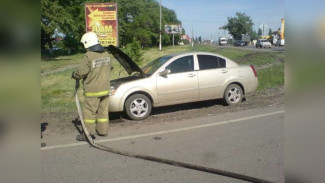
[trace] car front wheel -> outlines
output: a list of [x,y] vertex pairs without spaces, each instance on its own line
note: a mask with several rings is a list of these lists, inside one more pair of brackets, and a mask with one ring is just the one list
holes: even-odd
[[241,102],[243,98],[243,92],[241,88],[241,87],[236,84],[232,84],[228,86],[225,91],[224,96],[224,100],[227,106],[228,105],[235,105]]
[[151,102],[148,98],[148,97],[142,94],[136,94],[131,96],[126,100],[125,105],[125,111],[127,115],[130,119],[137,120],[142,120],[146,118],[150,115],[152,108],[152,106]]

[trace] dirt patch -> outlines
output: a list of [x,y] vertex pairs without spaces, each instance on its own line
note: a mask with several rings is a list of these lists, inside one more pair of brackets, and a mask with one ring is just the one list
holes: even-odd
[[273,66],[276,66],[282,64],[281,62],[276,62],[267,64],[257,67],[256,66],[256,70],[261,70],[269,68]]
[[[149,117],[141,122],[145,123],[170,122],[178,120],[197,118],[200,117],[226,113],[231,112],[244,110],[264,107],[276,105],[284,103],[284,88],[282,85],[281,87],[273,88],[265,90],[261,92],[255,92],[251,94],[246,95],[246,100],[238,105],[234,106],[224,106],[223,100],[213,100],[193,103],[171,106],[156,108],[154,109]],[[132,122],[129,120],[125,119],[125,121]]]
[[[142,121],[134,121],[124,118],[123,114],[119,113],[114,113],[110,114],[110,128],[113,128],[117,126],[129,126],[141,124],[142,125],[153,125],[159,123],[166,122],[170,122],[187,119],[197,118],[205,116],[209,116],[222,114],[232,112],[265,107],[282,104],[284,103],[284,86],[279,86],[281,87],[272,88],[261,91],[259,91],[246,95],[246,101],[244,101],[238,105],[234,106],[224,106],[222,100],[212,100],[208,101],[184,104],[164,107],[154,108],[150,116],[146,119]],[[81,129],[80,124],[78,120],[78,115],[76,111],[72,113],[45,113],[41,115],[41,122],[48,124],[45,132],[43,135],[45,139],[49,134],[53,135],[61,135],[71,133],[75,133]]]

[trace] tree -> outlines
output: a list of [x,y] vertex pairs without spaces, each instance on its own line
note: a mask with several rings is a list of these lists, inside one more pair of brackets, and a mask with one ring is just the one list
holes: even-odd
[[143,58],[142,59],[143,54],[141,52],[141,48],[140,41],[136,40],[136,38],[133,38],[132,42],[127,44],[125,49],[125,53],[135,62],[139,64],[142,62]]
[[250,36],[251,36],[251,40],[257,40],[258,38],[258,33],[255,31],[253,31]]
[[258,30],[258,36],[262,36],[262,29],[260,27]]
[[69,39],[74,42],[79,41],[85,29],[84,16],[84,1],[80,0],[73,0],[69,1],[59,0],[41,0],[41,48],[44,49],[46,45],[50,48],[52,47],[52,43],[53,39],[52,36],[55,30],[56,30],[70,36]]
[[253,23],[251,18],[244,13],[236,12],[236,17],[228,17],[228,23],[222,27],[221,28],[229,31],[230,34],[236,39],[240,39],[242,34],[247,34],[252,35],[253,33],[254,32],[252,26],[253,28],[254,23]]
[[[159,21],[159,4],[156,0],[118,0],[119,6],[118,4],[119,27],[120,45],[123,46],[131,42],[134,37],[139,41],[142,47],[148,47],[157,46],[159,43],[159,34],[160,30]],[[182,24],[177,18],[175,11],[162,7],[162,29],[167,24]],[[162,42],[164,45],[168,45],[172,44],[172,35],[166,34],[162,31]],[[175,42],[179,42],[181,36],[175,36]]]
[[[160,32],[159,19],[159,2],[155,0],[85,0],[87,1],[79,0],[72,0],[68,1],[64,0],[41,0],[41,45],[43,49],[52,47],[52,36],[55,30],[63,33],[68,37],[64,42],[65,47],[69,49],[74,49],[80,46],[79,41],[81,37],[85,32],[85,17],[84,4],[94,2],[98,3],[103,2],[118,2],[119,39],[119,44],[123,47],[132,42],[135,37],[137,41],[139,41],[141,47],[148,47],[157,46],[159,43],[159,30]],[[182,24],[177,18],[175,11],[162,6],[162,27],[166,24]],[[164,45],[172,44],[172,35],[163,34],[163,41]],[[175,42],[179,42],[180,38],[180,35],[175,35]]]
[[271,37],[272,33],[272,29],[270,27],[269,32],[268,36],[269,34]]

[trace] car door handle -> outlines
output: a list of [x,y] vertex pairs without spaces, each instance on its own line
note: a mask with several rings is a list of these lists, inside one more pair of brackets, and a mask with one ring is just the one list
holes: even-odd
[[221,73],[227,73],[229,71],[227,70],[222,70]]
[[191,73],[187,75],[189,76],[187,77],[194,77],[196,75],[192,73]]

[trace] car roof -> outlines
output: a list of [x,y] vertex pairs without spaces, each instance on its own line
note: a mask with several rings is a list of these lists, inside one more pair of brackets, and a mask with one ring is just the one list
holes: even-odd
[[238,66],[238,64],[234,61],[228,58],[218,54],[210,52],[196,51],[188,51],[186,52],[181,52],[175,53],[168,55],[162,56],[165,57],[171,57],[167,60],[175,58],[176,60],[177,58],[178,57],[186,56],[188,55],[195,54],[210,55],[219,57],[224,59],[227,60],[227,64],[228,66],[226,67],[231,67]]
[[197,51],[188,51],[186,52],[182,52],[174,53],[169,55],[163,56],[166,57],[176,57],[184,55],[193,54],[202,54],[209,55],[213,55],[226,59],[230,60],[230,59],[221,55],[214,53],[209,52]]

